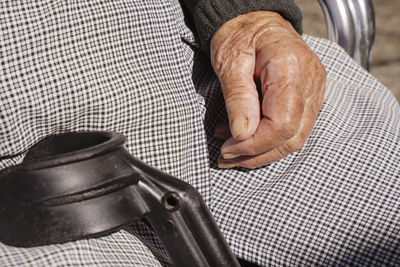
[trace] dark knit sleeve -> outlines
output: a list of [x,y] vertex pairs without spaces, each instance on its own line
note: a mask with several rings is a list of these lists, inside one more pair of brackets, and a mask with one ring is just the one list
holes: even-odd
[[227,21],[239,15],[259,10],[274,11],[280,14],[284,18],[289,21],[300,35],[302,32],[302,15],[300,10],[293,0],[183,0],[189,14],[198,34],[201,50],[202,50],[209,55],[209,48],[210,40],[213,35],[220,26]]

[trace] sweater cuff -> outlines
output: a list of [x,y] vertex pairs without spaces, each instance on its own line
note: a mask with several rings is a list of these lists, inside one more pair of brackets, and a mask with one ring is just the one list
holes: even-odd
[[278,13],[291,24],[298,33],[302,35],[302,14],[300,10],[293,0],[233,0],[229,1],[223,0],[207,0],[191,1],[185,0],[184,2],[187,4],[188,10],[192,18],[199,37],[200,45],[200,49],[208,55],[209,53],[210,40],[219,27],[229,20],[241,15],[254,11],[273,11]]

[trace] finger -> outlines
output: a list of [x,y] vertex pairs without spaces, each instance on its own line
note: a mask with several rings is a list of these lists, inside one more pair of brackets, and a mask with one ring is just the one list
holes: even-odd
[[260,155],[254,156],[242,156],[232,159],[224,159],[222,156],[218,158],[218,167],[224,169],[238,167],[242,167],[252,169],[260,167],[271,163],[279,160],[284,157],[283,153],[279,150],[282,145],[280,146]]
[[219,168],[225,168],[242,167],[252,169],[264,166],[271,163],[275,162],[281,159],[291,153],[295,152],[297,150],[292,150],[292,146],[288,146],[289,140],[288,142],[273,149],[265,153],[255,156],[241,156],[241,157],[229,160],[223,159],[222,157],[218,160],[218,164]]
[[248,139],[244,141],[238,141],[233,138],[229,138],[221,147],[221,152],[222,156],[226,159],[230,159],[235,158],[239,156],[246,155],[257,155],[265,152],[272,149],[286,141],[287,139],[286,137],[281,135],[278,131],[275,131],[276,127],[274,126],[274,122],[269,118],[262,118],[258,128],[253,136]]
[[301,149],[308,137],[311,133],[319,110],[318,104],[313,103],[315,99],[310,99],[306,106],[302,120],[299,132],[293,137],[283,144],[274,148],[271,150],[262,154],[255,156],[243,156],[232,159],[226,160],[222,156],[218,158],[218,165],[220,168],[224,168],[243,167],[252,169],[260,167],[277,161],[288,155]]
[[219,158],[218,163],[218,167],[222,168],[243,167],[252,169],[260,167],[277,161],[288,155],[297,151],[302,147],[306,139],[305,140],[304,136],[309,136],[305,133],[299,134],[294,137],[285,143],[269,151],[259,155],[255,156],[243,156],[233,159],[227,160],[222,157]]
[[297,65],[289,60],[285,61],[277,60],[271,63],[261,75],[261,80],[264,87],[264,97],[262,105],[264,118],[263,116],[258,127],[254,135],[244,141],[240,142],[231,138],[221,147],[221,153],[225,159],[234,158],[241,155],[257,155],[268,151],[282,144],[297,134],[299,130],[304,110],[304,100],[298,88],[300,82]]
[[220,80],[226,106],[231,131],[233,138],[240,141],[249,138],[256,131],[260,118],[260,103],[256,86],[253,78],[254,76],[254,70],[255,58],[253,54],[242,51],[239,51],[239,56],[231,55],[231,57],[223,63],[219,69],[218,76]]

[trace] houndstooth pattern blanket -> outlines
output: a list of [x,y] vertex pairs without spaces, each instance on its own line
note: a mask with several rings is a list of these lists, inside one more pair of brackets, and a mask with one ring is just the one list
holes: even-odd
[[[400,107],[388,90],[354,62],[336,45],[326,40],[303,36],[306,41],[322,60],[328,73],[325,101],[312,134],[302,149],[273,164],[254,170],[240,169],[218,169],[216,161],[222,143],[211,137],[215,126],[226,119],[220,87],[207,59],[199,51],[193,33],[186,27],[179,0],[125,1],[25,1],[0,1],[0,169],[19,163],[30,146],[50,134],[87,130],[107,130],[120,132],[128,137],[127,150],[149,164],[190,183],[200,191],[235,254],[239,257],[261,265],[357,265],[400,265]],[[136,223],[108,236],[34,248],[15,248],[0,243],[0,266],[164,266],[171,264],[161,244],[145,224]]]

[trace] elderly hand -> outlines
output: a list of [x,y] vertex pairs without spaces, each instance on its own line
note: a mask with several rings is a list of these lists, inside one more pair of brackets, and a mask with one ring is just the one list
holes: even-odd
[[[288,22],[275,12],[261,11],[256,11],[236,17],[222,25],[213,36],[211,42],[211,59],[212,65],[221,83],[230,125],[227,129],[233,135],[223,144],[218,162],[220,168],[228,168],[239,166],[250,168],[256,168],[278,160],[302,147],[311,132],[318,113],[323,104],[323,100],[326,77],[325,69],[317,57]],[[259,80],[261,87],[261,100],[254,80]],[[223,134],[224,126],[217,128],[219,135]]]

